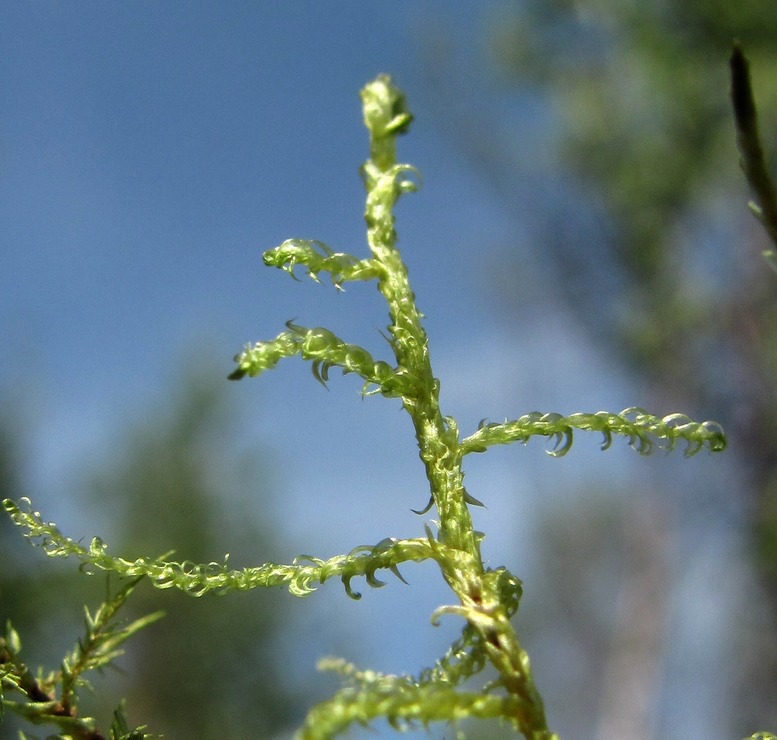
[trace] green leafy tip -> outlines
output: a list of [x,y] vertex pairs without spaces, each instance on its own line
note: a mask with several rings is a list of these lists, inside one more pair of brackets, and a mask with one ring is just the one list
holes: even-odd
[[463,453],[482,452],[492,445],[511,443],[517,441],[526,442],[535,435],[554,438],[554,448],[547,453],[555,457],[563,456],[572,448],[574,429],[598,432],[603,435],[602,450],[611,447],[613,434],[628,437],[630,446],[641,454],[649,454],[654,448],[654,440],[658,440],[660,447],[668,451],[674,449],[678,441],[686,442],[685,456],[690,457],[704,448],[714,452],[723,451],[726,446],[726,438],[720,425],[713,421],[695,422],[684,415],[675,413],[659,418],[636,407],[630,407],[618,414],[601,411],[594,413],[578,413],[565,417],[556,413],[531,412],[514,421],[509,421],[499,424],[482,422],[477,432],[461,442]]
[[380,74],[371,82],[364,86],[360,93],[363,109],[364,122],[373,139],[386,139],[391,140],[398,135],[407,133],[413,116],[408,107],[406,97],[402,91],[395,85],[390,75]]

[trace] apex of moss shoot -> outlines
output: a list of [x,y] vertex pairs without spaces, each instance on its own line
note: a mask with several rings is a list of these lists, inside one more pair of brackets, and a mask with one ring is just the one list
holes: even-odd
[[408,108],[404,93],[394,85],[391,77],[386,74],[381,74],[359,91],[363,108],[364,123],[370,134],[370,154],[373,165],[381,171],[385,171],[395,164],[395,137],[408,131],[413,117]]
[[373,137],[378,138],[390,135],[406,134],[413,117],[407,106],[406,98],[403,92],[395,86],[390,75],[380,74],[360,91],[365,125],[370,131]]

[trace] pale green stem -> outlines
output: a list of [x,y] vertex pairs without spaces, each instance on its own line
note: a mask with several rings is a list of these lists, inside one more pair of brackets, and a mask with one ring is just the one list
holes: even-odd
[[434,377],[429,357],[428,342],[408,279],[407,270],[396,247],[393,207],[400,194],[414,187],[405,178],[409,168],[396,163],[396,135],[405,131],[411,119],[404,97],[387,76],[381,76],[361,90],[365,123],[370,133],[370,159],[362,168],[367,194],[365,215],[370,251],[382,268],[378,287],[388,303],[391,322],[389,330],[399,369],[415,377],[418,392],[414,397],[403,396],[403,405],[412,418],[421,457],[439,516],[440,540],[446,554],[439,559],[445,578],[462,603],[461,613],[481,634],[490,660],[499,672],[506,690],[521,699],[520,709],[512,719],[528,739],[545,740],[553,737],[547,728],[542,700],[533,683],[527,655],[520,645],[510,621],[507,607],[503,602],[496,572],[485,572],[467,503],[461,464],[463,454],[455,424],[442,415],[439,404],[439,381]]

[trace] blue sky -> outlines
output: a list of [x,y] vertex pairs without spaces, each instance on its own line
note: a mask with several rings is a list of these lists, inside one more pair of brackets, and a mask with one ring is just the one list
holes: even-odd
[[[306,325],[322,325],[384,357],[385,310],[373,285],[348,285],[344,294],[261,267],[261,252],[292,236],[318,239],[341,251],[365,255],[362,186],[356,171],[368,152],[357,91],[378,72],[390,72],[407,95],[416,120],[399,147],[399,158],[420,167],[425,181],[420,192],[401,201],[397,214],[401,245],[430,335],[445,413],[456,414],[465,433],[483,417],[514,417],[531,410],[618,410],[638,401],[560,318],[549,315],[543,325],[517,328],[488,284],[506,231],[515,227],[439,131],[444,116],[423,67],[430,30],[443,30],[462,46],[479,43],[480,24],[499,3],[99,2],[11,2],[0,8],[0,240],[3,258],[0,274],[0,379],[12,406],[30,421],[31,478],[41,509],[73,536],[91,536],[90,521],[56,493],[84,457],[104,449],[138,404],[148,404],[186,363],[209,365],[224,378],[232,368],[231,357],[248,341],[273,338],[291,317]],[[229,386],[249,423],[244,434],[267,454],[296,459],[279,474],[288,550],[278,560],[303,552],[326,556],[390,536],[418,536],[421,522],[408,510],[426,504],[424,479],[407,420],[384,398],[359,400],[357,379],[334,377],[327,394],[296,359],[262,378]],[[478,527],[489,533],[487,554],[521,574],[529,559],[530,504],[536,494],[551,497],[574,479],[579,463],[616,485],[650,465],[623,448],[599,455],[594,442],[581,441],[564,461],[547,460],[538,441],[517,451],[497,450],[472,462],[468,476],[471,492],[490,506],[476,515]],[[412,634],[386,617],[384,643],[366,647],[364,665],[411,672],[440,654],[459,626],[432,631],[427,615],[447,597],[434,576],[404,574],[427,589],[421,604],[393,585],[353,606],[336,587],[326,589],[309,620],[344,619],[358,639],[363,612],[397,614],[411,605],[419,620]],[[478,83],[465,66],[456,70],[467,90]],[[702,455],[679,475],[699,475]],[[355,496],[369,515],[352,516]],[[702,700],[699,723],[710,712]]]
[[[463,280],[472,269],[464,260],[467,237],[478,239],[479,226],[493,219],[475,185],[438,144],[431,112],[423,110],[417,68],[421,54],[415,29],[419,19],[412,3],[393,5],[389,12],[354,3],[337,10],[315,4],[13,4],[4,9],[2,81],[6,112],[2,134],[0,225],[6,247],[0,310],[14,320],[2,322],[2,375],[50,397],[55,406],[74,402],[80,412],[132,400],[156,381],[178,351],[193,359],[188,343],[206,339],[225,352],[225,368],[243,342],[275,335],[288,317],[322,324],[329,311],[361,328],[362,313],[341,307],[346,301],[315,286],[299,287],[261,270],[261,251],[291,236],[317,237],[337,248],[363,253],[362,188],[356,170],[366,155],[366,134],[361,126],[358,89],[378,72],[391,71],[416,105],[418,122],[402,153],[427,172],[429,184],[401,215],[408,261],[425,283],[425,300],[441,302],[429,321],[466,320],[483,295]],[[373,326],[383,326],[382,307],[373,299]],[[365,290],[349,300],[376,298]],[[445,288],[454,278],[459,280],[455,293]]]

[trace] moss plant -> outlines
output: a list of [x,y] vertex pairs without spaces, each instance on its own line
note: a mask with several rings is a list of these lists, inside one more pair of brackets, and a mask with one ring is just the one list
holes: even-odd
[[[75,556],[87,570],[101,569],[134,579],[145,576],[158,588],[178,588],[196,597],[211,591],[220,594],[262,587],[287,586],[291,594],[305,597],[326,581],[338,576],[350,598],[360,598],[351,585],[354,578],[363,576],[372,588],[385,585],[375,574],[388,569],[401,578],[397,566],[409,561],[434,560],[451,591],[451,604],[439,606],[430,617],[435,624],[444,614],[462,618],[462,633],[438,663],[415,676],[382,674],[328,658],[319,667],[340,673],[345,684],[333,697],[311,709],[297,737],[307,740],[333,737],[353,724],[385,718],[397,729],[435,722],[455,723],[466,718],[498,718],[531,740],[549,740],[556,737],[549,728],[539,690],[533,680],[529,659],[513,624],[522,594],[521,581],[504,567],[486,568],[479,548],[484,535],[473,528],[469,507],[481,504],[464,486],[463,458],[496,445],[527,441],[535,435],[551,439],[553,457],[568,453],[576,430],[599,432],[606,449],[619,434],[639,453],[647,454],[654,448],[673,449],[679,442],[688,456],[704,448],[720,452],[726,444],[722,429],[714,422],[697,423],[678,413],[658,418],[636,407],[620,411],[571,414],[532,412],[503,423],[482,423],[463,438],[453,417],[444,415],[440,405],[440,382],[434,375],[427,338],[403,261],[397,248],[393,209],[400,196],[416,191],[417,172],[396,159],[397,136],[407,133],[412,119],[404,96],[388,76],[381,75],[361,90],[365,126],[369,132],[370,157],[360,170],[366,190],[367,258],[336,252],[318,241],[291,239],[264,254],[264,262],[294,275],[299,266],[315,281],[325,274],[338,289],[347,281],[375,281],[388,306],[389,321],[387,337],[393,357],[376,360],[367,350],[320,327],[309,328],[291,322],[273,339],[248,346],[237,356],[231,380],[256,376],[294,354],[311,363],[315,379],[326,385],[333,367],[363,379],[362,394],[398,398],[412,422],[420,458],[429,482],[429,503],[418,515],[434,510],[436,519],[424,524],[417,536],[405,538],[388,537],[373,546],[359,546],[342,555],[323,560],[305,555],[288,564],[269,563],[234,571],[226,563],[197,564],[152,557],[129,560],[110,554],[99,537],[86,546],[67,538],[32,509],[29,500],[3,502],[12,519],[51,556]],[[5,706],[41,721],[57,721],[19,679],[11,632],[0,655],[4,692],[21,692],[23,701],[15,703],[4,697]],[[463,689],[463,684],[490,664],[497,676],[478,690]],[[46,694],[53,702],[53,687]]]

